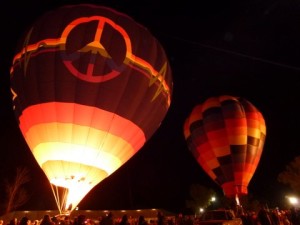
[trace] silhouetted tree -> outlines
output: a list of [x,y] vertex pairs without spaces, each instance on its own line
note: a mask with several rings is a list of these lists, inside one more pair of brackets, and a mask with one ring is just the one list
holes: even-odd
[[29,171],[27,168],[23,167],[24,168],[17,168],[16,172],[16,176],[12,182],[9,182],[7,179],[5,182],[5,189],[7,196],[7,201],[5,213],[9,213],[14,210],[23,205],[29,200],[29,196],[28,193],[24,187],[24,184],[28,183],[31,180],[29,175]]
[[277,180],[282,183],[290,186],[296,193],[300,193],[300,156],[298,156],[291,162],[287,165],[285,171],[279,173],[278,178]]
[[216,194],[213,190],[199,184],[192,184],[189,191],[190,197],[192,199],[186,200],[186,207],[191,209],[195,212],[199,212],[198,211],[200,207],[207,208],[212,202],[211,203],[211,198],[214,196],[216,196]]

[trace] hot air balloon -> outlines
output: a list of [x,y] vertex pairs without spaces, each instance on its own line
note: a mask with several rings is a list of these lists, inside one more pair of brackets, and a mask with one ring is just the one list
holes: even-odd
[[239,205],[239,196],[248,194],[248,185],[252,178],[259,163],[261,157],[266,136],[266,125],[262,113],[251,103],[244,98],[225,95],[221,96],[209,98],[201,104],[195,106],[186,120],[184,124],[184,135],[189,149],[198,163],[209,176],[214,181],[221,187],[225,196],[231,198],[235,198]]
[[63,6],[45,14],[36,21],[20,41],[21,45],[17,50],[11,68],[11,90],[15,115],[22,133],[35,159],[49,180],[60,212],[74,209],[90,190],[128,161],[150,138],[159,127],[167,113],[171,102],[172,90],[172,78],[170,66],[164,48],[148,29],[136,22],[129,16],[108,7],[86,4]]

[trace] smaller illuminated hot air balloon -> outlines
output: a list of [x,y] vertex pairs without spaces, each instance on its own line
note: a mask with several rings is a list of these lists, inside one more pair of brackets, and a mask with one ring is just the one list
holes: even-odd
[[238,199],[238,196],[248,194],[248,185],[254,174],[259,162],[262,153],[266,135],[266,127],[264,119],[260,111],[251,103],[242,97],[225,96],[213,97],[209,98],[203,103],[195,106],[188,118],[186,120],[184,126],[184,134],[188,147],[199,164],[212,180],[222,187],[225,196]]

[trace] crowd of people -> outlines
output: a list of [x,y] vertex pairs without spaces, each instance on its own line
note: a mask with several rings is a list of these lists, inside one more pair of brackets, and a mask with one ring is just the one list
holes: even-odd
[[[134,218],[129,215],[125,214],[121,217],[114,217],[110,211],[106,216],[95,219],[88,218],[84,215],[80,215],[71,219],[71,216],[57,216],[51,217],[47,214],[40,220],[32,220],[24,215],[19,221],[16,217],[5,224],[3,220],[0,220],[0,225],[199,225],[201,222],[201,216],[185,215],[181,214],[181,213],[176,216],[171,216],[165,217],[162,212],[158,211],[157,216],[155,219],[146,220],[144,216],[140,215],[138,218]],[[262,204],[260,208],[257,212],[251,211],[243,211],[237,216],[241,218],[243,225],[300,225],[300,209],[293,207],[287,210],[281,210],[277,208],[273,209],[269,209]]]
[[157,221],[155,220],[147,221],[143,215],[141,215],[137,218],[134,218],[125,214],[121,217],[114,217],[110,211],[105,217],[100,216],[96,219],[89,218],[84,215],[80,215],[73,218],[69,216],[63,215],[55,216],[51,217],[49,214],[45,214],[41,220],[33,220],[26,216],[22,217],[19,221],[17,218],[14,218],[7,223],[0,219],[0,225],[164,225],[164,216],[160,211],[157,216]]
[[243,222],[243,225],[300,225],[300,209],[293,207],[289,209],[278,209],[280,208],[268,209],[265,205],[261,205],[260,209],[256,212],[251,211],[242,213],[241,217]]

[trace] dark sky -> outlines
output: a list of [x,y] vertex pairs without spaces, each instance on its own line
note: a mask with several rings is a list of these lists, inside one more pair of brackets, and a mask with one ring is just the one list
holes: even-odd
[[[299,147],[300,71],[300,3],[295,0],[203,1],[137,1],[129,0],[127,1],[83,1],[109,6],[127,14],[149,29],[165,48],[172,67],[174,88],[171,106],[165,119],[155,134],[131,160],[89,193],[80,206],[84,208],[124,208],[153,207],[178,208],[183,207],[189,186],[196,183],[211,187],[220,192],[220,188],[207,177],[188,150],[183,135],[183,123],[195,105],[212,96],[227,94],[243,97],[252,102],[263,114],[267,124],[267,138],[260,163],[249,185],[249,192],[271,202],[282,201],[287,193],[283,191],[277,181],[277,176],[294,157],[299,155]],[[26,166],[31,170],[32,178],[29,188],[33,196],[25,207],[38,209],[53,207],[54,202],[50,188],[44,175],[33,159],[15,121],[11,105],[9,85],[9,69],[18,39],[32,22],[44,13],[61,5],[80,3],[80,1],[45,0],[39,1],[28,0],[18,3],[11,2],[1,9],[1,36],[0,57],[1,61],[0,104],[1,146],[0,169],[1,181],[11,177],[18,166]]]

